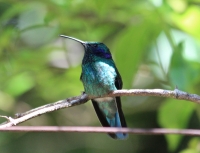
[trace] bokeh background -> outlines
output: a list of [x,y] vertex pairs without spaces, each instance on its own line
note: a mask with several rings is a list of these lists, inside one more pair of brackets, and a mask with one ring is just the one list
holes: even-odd
[[[81,71],[81,62],[83,55],[83,48],[79,43],[59,37],[60,33],[88,41],[97,41],[105,43],[110,48],[114,59],[123,79],[125,89],[137,88],[142,89],[151,89],[158,88],[174,90],[176,86],[181,90],[200,95],[200,0],[121,0],[117,1],[99,0],[29,0],[25,1],[19,0],[0,0],[0,114],[12,116],[16,113],[24,112],[36,107],[70,97],[80,95],[83,87],[79,79]],[[200,153],[200,139],[196,137],[173,135],[158,136],[130,135],[127,141],[117,141],[112,139],[105,134],[89,133],[7,133],[0,133],[0,153],[90,153],[118,153],[122,152],[145,153]],[[186,101],[181,101],[168,98],[150,97],[122,97],[123,109],[129,128],[177,128],[182,129],[189,128],[200,129],[200,106]],[[101,126],[90,102],[86,104],[49,113],[30,120],[20,125],[36,126]],[[5,119],[0,119],[2,123]]]

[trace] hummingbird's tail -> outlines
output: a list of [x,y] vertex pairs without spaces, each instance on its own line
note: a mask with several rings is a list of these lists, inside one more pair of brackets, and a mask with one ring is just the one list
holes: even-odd
[[[127,127],[126,123],[121,107],[120,97],[117,97],[111,101],[107,102],[97,102],[96,100],[92,100],[92,102],[98,117],[102,125],[102,126],[107,127]],[[127,139],[128,135],[127,133],[108,133],[109,135],[110,136],[115,139],[119,139],[124,140],[122,139]]]
[[[120,113],[116,113],[114,118],[111,119],[106,117],[107,120],[111,128],[112,127],[125,127],[127,126],[123,126],[121,122],[121,120],[119,114]],[[109,133],[110,136],[115,139],[126,139],[128,135],[127,133]]]

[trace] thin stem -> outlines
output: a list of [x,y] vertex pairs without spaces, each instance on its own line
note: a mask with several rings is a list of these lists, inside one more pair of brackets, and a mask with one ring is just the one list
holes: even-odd
[[114,132],[112,133],[120,132],[133,134],[150,135],[155,135],[174,134],[184,135],[195,136],[200,136],[200,130],[188,129],[182,129],[184,130],[179,129],[175,129],[155,128],[149,129],[131,128],[120,128],[102,127],[80,127],[66,126],[68,127],[60,126],[14,126],[16,127],[0,128],[1,133],[2,132],[11,132],[9,131],[16,132],[69,132],[92,133],[109,133]]

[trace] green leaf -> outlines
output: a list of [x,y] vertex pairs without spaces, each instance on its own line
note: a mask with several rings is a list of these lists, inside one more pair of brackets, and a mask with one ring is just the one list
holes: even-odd
[[175,26],[177,26],[184,31],[185,31],[190,34],[199,39],[200,37],[200,31],[199,27],[200,23],[200,20],[195,20],[200,16],[200,12],[199,7],[195,6],[192,6],[188,8],[184,13],[178,14],[173,14],[172,18],[174,23],[177,25]]
[[[184,101],[179,101],[172,99],[168,99],[160,108],[158,114],[158,121],[161,127],[166,128],[176,128],[181,129],[186,128],[192,113],[193,113],[194,108],[195,104]],[[178,146],[183,136],[181,135],[166,135],[166,138],[168,143],[168,147],[170,151],[174,151]]]
[[11,78],[10,79],[5,88],[4,91],[14,96],[18,96],[21,95],[32,88],[34,85],[35,84],[31,74],[25,72],[14,76]]
[[[156,37],[150,33],[146,33],[145,29],[151,28],[152,24],[150,27],[147,27],[147,23],[143,23],[143,24],[132,27],[126,29],[121,33],[117,36],[117,42],[115,48],[113,49],[115,52],[114,56],[115,58],[116,64],[122,76],[124,84],[124,87],[128,88],[132,87],[132,84],[134,76],[138,70],[139,63],[141,62],[144,54],[145,54],[145,50],[149,43],[150,45],[151,41]],[[149,41],[148,37],[152,37],[153,38]],[[154,29],[155,31],[159,29]]]
[[186,149],[180,152],[181,153],[199,153],[199,151],[198,150],[190,149]]
[[199,153],[199,142],[200,142],[198,137],[194,137],[189,141],[188,146],[189,147],[185,149],[180,152],[181,153]]
[[181,41],[181,44],[180,42],[174,51],[171,62],[170,70],[169,73],[170,81],[173,87],[178,86],[178,88],[182,89],[183,90],[187,89],[188,85],[189,85],[190,81],[188,78],[188,74],[185,72],[188,70],[188,66],[186,62],[183,58],[182,54],[183,50],[183,44]]
[[169,73],[169,77],[171,85],[174,88],[176,86],[180,89],[189,92],[194,92],[194,86],[199,79],[199,63],[191,62],[183,58],[183,50],[184,52],[183,42],[182,42],[178,44],[174,51],[172,56],[170,68]]

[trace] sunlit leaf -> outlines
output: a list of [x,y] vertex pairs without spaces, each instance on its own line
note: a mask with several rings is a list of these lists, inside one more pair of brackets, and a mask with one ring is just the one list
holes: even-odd
[[198,19],[200,15],[200,11],[198,7],[196,6],[192,6],[188,8],[184,13],[180,14],[173,14],[172,17],[174,23],[183,30],[199,39],[200,37],[200,31],[199,27],[200,23],[200,20],[197,20],[197,17]]
[[21,73],[17,75],[12,77],[12,79],[11,77],[8,83],[7,81],[7,84],[4,90],[6,92],[14,96],[18,96],[26,92],[31,89],[34,85],[35,84],[32,76],[30,75],[32,74],[26,73]]
[[186,149],[180,152],[181,153],[199,153],[199,151],[198,150],[190,149]]
[[186,149],[183,150],[179,153],[199,153],[199,145],[200,141],[198,137],[193,137],[189,142]]

